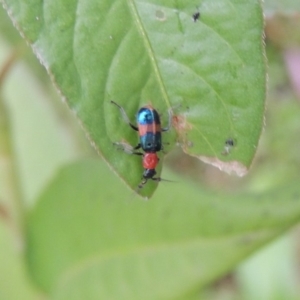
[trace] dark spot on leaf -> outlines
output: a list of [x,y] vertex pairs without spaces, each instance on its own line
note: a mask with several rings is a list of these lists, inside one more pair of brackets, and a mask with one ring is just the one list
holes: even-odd
[[225,141],[225,145],[231,146],[235,146],[233,145],[235,144],[233,139],[228,139]]
[[232,148],[236,145],[236,141],[234,139],[230,138],[229,138],[225,140],[225,144],[223,150],[222,155],[226,155],[230,154]]
[[165,21],[166,19],[165,13],[161,10],[156,10],[155,15],[156,19],[160,21]]
[[193,21],[196,22],[197,22],[197,21],[200,17],[200,12],[198,11],[195,13],[194,13],[192,17],[193,17]]

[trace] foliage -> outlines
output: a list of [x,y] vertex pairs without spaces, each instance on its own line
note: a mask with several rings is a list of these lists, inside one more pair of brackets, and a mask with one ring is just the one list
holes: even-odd
[[[250,254],[298,222],[300,213],[298,176],[299,172],[299,127],[297,123],[300,108],[287,87],[287,77],[278,51],[270,46],[267,53],[270,65],[270,98],[266,116],[268,121],[253,168],[247,178],[232,178],[176,150],[165,158],[168,169],[163,171],[162,177],[176,182],[162,182],[151,200],[146,202],[120,182],[88,144],[77,121],[55,95],[44,72],[38,65],[1,12],[1,60],[13,62],[16,54],[6,42],[17,44],[24,58],[4,73],[0,111],[0,157],[5,163],[0,166],[0,211],[1,269],[6,270],[13,285],[21,288],[23,300],[39,298],[41,293],[52,299],[201,299],[200,290],[233,268]],[[133,120],[138,107],[150,101],[161,113],[173,108],[173,130],[164,135],[165,151],[170,151],[177,142],[185,152],[228,171],[245,172],[251,164],[261,131],[264,108],[265,86],[265,67],[262,43],[262,16],[259,1],[211,1],[193,2],[177,1],[167,6],[160,5],[158,1],[137,2],[131,1],[46,2],[5,0],[5,6],[16,25],[52,77],[57,87],[110,167],[134,190],[139,183],[142,170],[140,159],[114,149],[112,142],[123,140],[135,146],[138,138],[123,121],[118,110],[109,103],[112,98],[124,107]],[[14,299],[16,290],[0,279],[0,298]],[[149,198],[157,187],[150,181],[141,193]],[[15,248],[11,236],[17,240],[24,257],[10,250]],[[28,282],[24,262],[34,284],[34,289]],[[200,19],[194,20],[192,16],[200,11]],[[166,114],[162,114],[163,124],[168,120]],[[229,139],[233,141],[232,147],[225,143]]]

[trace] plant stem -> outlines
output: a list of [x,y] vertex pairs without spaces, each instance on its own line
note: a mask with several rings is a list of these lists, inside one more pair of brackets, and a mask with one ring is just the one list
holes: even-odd
[[[0,96],[0,205],[1,211],[0,218],[11,227],[16,236],[18,244],[23,246],[24,230],[24,215],[25,211],[23,205],[19,182],[17,172],[18,174],[14,153],[14,149],[12,141],[11,128],[11,124],[8,111],[2,96]],[[18,51],[14,51],[8,58],[0,70],[0,87],[2,87],[5,79],[13,64],[18,56]]]

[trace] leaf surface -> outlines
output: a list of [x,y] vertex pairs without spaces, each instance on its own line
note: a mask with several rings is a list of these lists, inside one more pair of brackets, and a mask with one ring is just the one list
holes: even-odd
[[149,202],[140,201],[138,197],[132,200],[132,194],[126,192],[120,183],[113,183],[113,177],[104,164],[94,160],[83,160],[62,170],[42,195],[36,208],[29,217],[28,238],[28,256],[30,268],[36,282],[44,289],[53,294],[54,299],[69,299],[86,297],[92,299],[177,299],[181,295],[192,294],[202,286],[225,273],[250,253],[298,221],[300,213],[298,182],[292,181],[287,188],[279,187],[271,192],[258,194],[226,195],[183,183],[174,185],[171,190],[168,185],[161,185],[157,195]]
[[[71,108],[78,116],[91,140],[113,169],[134,189],[139,185],[142,172],[141,158],[131,158],[116,150],[112,143],[122,141],[134,146],[138,143],[138,137],[124,122],[117,108],[109,102],[113,100],[122,105],[133,122],[139,107],[150,102],[162,115],[162,123],[167,124],[167,109],[173,108],[173,131],[162,138],[169,144],[164,151],[169,151],[177,140],[186,152],[227,171],[235,171],[241,175],[246,172],[254,156],[262,126],[265,92],[265,65],[262,40],[263,20],[260,2],[256,0],[246,1],[177,1],[167,4],[157,0],[137,1],[100,1],[50,0],[42,1],[34,0],[26,1],[4,0],[5,6],[18,28],[32,46],[35,53],[51,75],[56,85]],[[157,184],[151,182],[141,191],[144,196],[151,196]],[[193,18],[196,12],[200,14],[198,19]]]

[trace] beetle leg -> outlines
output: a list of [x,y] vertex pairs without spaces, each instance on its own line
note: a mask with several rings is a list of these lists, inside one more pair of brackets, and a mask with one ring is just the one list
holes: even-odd
[[141,148],[141,144],[139,143],[136,147],[132,148],[132,152],[130,153],[137,155],[143,156],[145,154],[141,152],[137,152],[133,150],[137,150]]
[[133,152],[130,154],[133,154],[142,156],[145,155],[141,152]]
[[144,178],[138,186],[137,191],[138,192],[142,189],[147,182],[147,179]]
[[141,152],[134,151],[137,150],[142,147],[141,146],[139,143],[136,147],[133,147],[129,144],[125,142],[114,142],[113,144],[117,146],[119,149],[124,151],[125,152],[129,154],[133,154],[142,156],[145,155]]
[[171,182],[176,182],[176,181],[165,179],[158,177],[154,178],[150,178],[153,180],[158,182],[162,181]]
[[[143,178],[143,179],[139,185],[138,186],[136,190],[137,193],[139,193],[143,187],[144,187],[148,180],[147,178]],[[162,180],[161,178],[150,178],[153,180],[158,182]]]
[[155,181],[159,182],[163,180],[163,179],[159,177],[153,178],[155,177],[151,178],[154,182]]
[[141,148],[141,144],[140,143],[135,147],[132,149],[136,150]]
[[117,106],[119,109],[123,117],[123,118],[128,125],[130,125],[131,128],[137,131],[138,131],[138,128],[130,122],[130,120],[123,107],[118,104],[115,102],[111,100],[111,103]]

